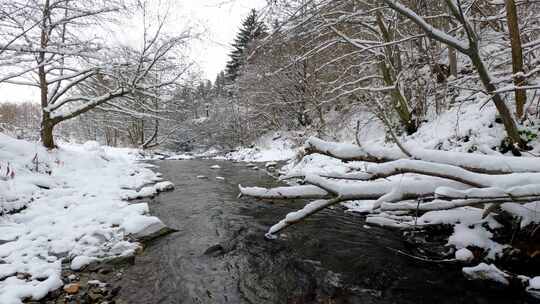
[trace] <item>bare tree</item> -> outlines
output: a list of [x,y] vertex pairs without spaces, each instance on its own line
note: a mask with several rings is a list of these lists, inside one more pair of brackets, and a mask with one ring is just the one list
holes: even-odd
[[[2,28],[7,30],[8,34],[2,37],[3,54],[1,60],[14,62],[6,70],[13,71],[3,78],[3,82],[39,88],[42,113],[41,138],[43,145],[49,148],[55,148],[53,129],[60,123],[78,116],[104,104],[110,105],[119,100],[130,101],[134,93],[151,94],[152,90],[174,84],[185,69],[180,68],[175,72],[174,52],[190,38],[190,33],[186,31],[174,36],[166,36],[163,32],[164,20],[160,20],[158,25],[149,32],[145,31],[143,44],[140,50],[131,49],[127,47],[115,48],[90,33],[102,32],[106,30],[96,24],[106,24],[114,21],[115,14],[129,12],[121,1],[109,0],[105,1],[33,0],[31,1],[10,1],[10,7],[18,14],[11,15]],[[164,65],[168,65],[167,72],[160,83],[149,83],[145,81],[154,73],[161,73]]]

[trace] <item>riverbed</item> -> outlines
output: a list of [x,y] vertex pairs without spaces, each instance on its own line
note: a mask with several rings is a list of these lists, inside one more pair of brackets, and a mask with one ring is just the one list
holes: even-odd
[[[135,260],[135,264],[127,269],[115,285],[121,288],[118,297],[121,302],[133,304],[172,303],[413,303],[526,303],[519,294],[484,283],[468,281],[462,276],[459,265],[443,263],[423,262],[400,253],[408,250],[399,232],[365,225],[363,216],[345,212],[339,207],[322,212],[288,230],[277,240],[265,240],[264,234],[269,227],[289,212],[301,207],[305,202],[279,202],[259,201],[249,198],[238,199],[238,185],[276,186],[278,182],[262,170],[254,170],[243,163],[206,160],[156,162],[164,178],[176,184],[176,191],[162,194],[149,203],[151,212],[178,231],[148,244],[145,249]],[[220,169],[211,169],[216,163]]]

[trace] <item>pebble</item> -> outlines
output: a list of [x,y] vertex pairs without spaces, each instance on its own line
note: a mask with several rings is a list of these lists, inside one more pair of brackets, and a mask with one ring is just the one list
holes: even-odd
[[64,291],[68,294],[75,294],[79,292],[80,288],[80,284],[76,283],[71,283],[69,284],[64,286]]

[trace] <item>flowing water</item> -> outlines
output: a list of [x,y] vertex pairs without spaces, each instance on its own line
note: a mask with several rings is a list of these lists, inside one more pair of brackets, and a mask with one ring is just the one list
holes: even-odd
[[[175,191],[163,194],[150,203],[151,211],[168,225],[180,231],[151,243],[124,274],[118,284],[122,287],[119,298],[129,304],[176,303],[411,303],[525,303],[520,295],[478,282],[467,281],[461,274],[459,266],[446,264],[423,262],[396,252],[407,249],[398,232],[364,225],[363,217],[345,212],[339,208],[322,212],[288,230],[281,239],[270,241],[264,239],[264,232],[287,213],[302,206],[303,202],[264,202],[245,198],[237,199],[239,185],[276,186],[277,182],[261,170],[256,171],[240,163],[199,160],[158,162],[160,172],[177,186]],[[221,169],[210,169],[213,164],[219,164]],[[209,179],[198,179],[201,174]],[[215,179],[219,175],[226,180]]]

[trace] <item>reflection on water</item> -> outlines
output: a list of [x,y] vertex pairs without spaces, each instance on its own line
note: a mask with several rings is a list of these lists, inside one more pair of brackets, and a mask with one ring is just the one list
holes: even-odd
[[[339,208],[325,211],[288,230],[282,239],[267,242],[263,236],[267,228],[293,209],[301,208],[302,202],[262,202],[251,199],[237,199],[238,184],[248,185],[271,186],[277,183],[262,171],[254,171],[243,164],[200,160],[185,161],[166,161],[158,163],[165,178],[175,183],[176,191],[163,194],[149,204],[153,213],[178,232],[158,240],[149,246],[124,275],[119,284],[122,288],[120,298],[128,303],[315,303],[500,303],[524,303],[518,295],[476,282],[468,282],[462,276],[458,266],[421,262],[396,253],[388,248],[406,250],[399,233],[378,228],[364,228],[363,217],[345,213]],[[209,167],[217,163],[222,167],[216,170]],[[202,174],[209,179],[197,179]],[[218,180],[215,176],[222,176],[226,180]]]

